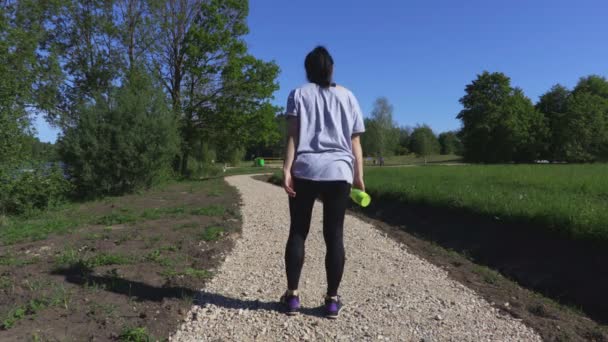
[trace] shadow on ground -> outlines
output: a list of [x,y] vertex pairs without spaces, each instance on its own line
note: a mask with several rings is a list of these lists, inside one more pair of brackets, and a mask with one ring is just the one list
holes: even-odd
[[[604,245],[588,241],[576,241],[531,225],[510,223],[490,219],[459,211],[400,203],[398,199],[376,198],[372,205],[362,211],[364,215],[397,226],[406,232],[467,256],[475,263],[485,265],[500,272],[520,284],[557,301],[583,311],[591,318],[604,324],[608,323],[608,297],[604,294],[608,286],[608,273],[605,268],[608,263],[608,248]],[[357,208],[352,208],[357,212],[362,212]]]
[[[220,294],[204,291],[199,291],[184,287],[159,287],[153,286],[140,282],[126,279],[113,275],[99,275],[93,274],[91,270],[77,264],[67,268],[57,269],[52,273],[56,275],[63,275],[66,281],[70,283],[82,286],[93,286],[110,292],[127,296],[142,301],[148,301],[161,302],[166,299],[183,299],[192,298],[193,304],[203,307],[210,304],[226,309],[237,310],[241,309],[246,310],[260,310],[275,311],[283,314],[285,311],[279,301],[273,302],[268,302],[252,299],[244,299],[228,297]],[[306,315],[317,317],[323,317],[323,306],[317,307],[302,307],[300,313]]]
[[[228,309],[237,310],[241,309],[246,310],[262,310],[273,311],[281,313],[286,312],[279,301],[273,302],[268,302],[252,299],[243,299],[228,297],[220,294],[203,291],[199,292],[195,298],[195,304],[203,307],[208,304],[209,304]],[[324,317],[323,312],[323,306],[317,307],[303,307],[299,310],[301,314],[317,317]]]

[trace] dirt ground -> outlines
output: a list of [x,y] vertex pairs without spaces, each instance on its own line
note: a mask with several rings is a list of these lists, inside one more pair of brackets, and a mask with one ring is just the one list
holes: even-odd
[[[392,238],[407,245],[411,252],[446,270],[452,278],[472,289],[501,311],[523,321],[527,325],[533,328],[547,341],[608,341],[607,311],[608,305],[605,292],[608,274],[605,270],[608,254],[605,249],[591,244],[583,246],[563,238],[547,238],[534,227],[515,226],[461,213],[427,207],[399,205],[396,201],[374,199],[369,207],[363,210],[351,203],[349,212],[369,222]],[[268,181],[269,176],[259,176],[257,180]],[[550,298],[560,298],[562,304]]]
[[232,235],[238,234],[240,229],[239,198],[237,192],[220,179],[207,181],[174,184],[159,190],[81,205],[76,210],[95,218],[93,223],[79,228],[67,235],[50,235],[46,240],[22,243],[0,247],[0,341],[114,341],[163,340],[174,331],[195,300],[197,294],[233,245]]

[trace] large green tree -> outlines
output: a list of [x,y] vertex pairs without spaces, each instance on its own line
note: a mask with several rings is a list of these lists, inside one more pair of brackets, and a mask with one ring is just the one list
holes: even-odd
[[457,116],[463,123],[461,134],[463,141],[465,159],[476,162],[521,162],[532,161],[538,158],[543,150],[547,134],[547,130],[542,114],[535,109],[530,99],[526,97],[521,89],[511,87],[509,78],[502,73],[490,73],[486,71],[478,76],[472,83],[466,86],[466,94],[459,100],[464,108]]
[[[200,138],[214,139],[213,145],[229,150],[259,140],[273,140],[273,120],[275,109],[267,103],[277,86],[276,80],[279,70],[274,62],[264,62],[248,54],[243,37],[248,31],[246,20],[248,13],[248,0],[237,0],[179,1],[173,0],[152,6],[152,16],[161,26],[154,50],[154,67],[161,77],[166,90],[171,96],[172,108],[179,120],[182,140],[179,168],[183,173],[187,172],[189,156],[196,152],[192,150]],[[244,128],[249,130],[246,134],[238,135]]]
[[24,154],[22,150],[25,145],[23,140],[29,135],[30,117],[36,112],[48,110],[52,105],[56,87],[54,82],[58,71],[56,56],[53,52],[45,49],[44,44],[49,34],[44,24],[52,9],[52,2],[41,2],[30,0],[4,1],[0,9],[0,163],[0,167],[20,162]]
[[462,143],[459,138],[457,132],[453,131],[443,132],[443,133],[439,134],[438,139],[440,146],[440,153],[444,155],[456,154],[459,155],[462,153]]
[[592,75],[580,79],[573,91],[566,104],[566,114],[563,119],[562,126],[568,131],[562,137],[564,160],[574,162],[594,161],[600,159],[605,160],[608,156],[608,81],[603,77]]
[[146,73],[138,69],[133,69],[127,76],[123,85],[112,90],[108,98],[100,97],[93,103],[87,104],[80,110],[76,121],[65,129],[64,135],[59,140],[60,154],[68,166],[68,172],[80,195],[86,197],[105,195],[116,195],[151,186],[157,181],[168,175],[172,159],[177,151],[178,139],[175,117],[167,105],[165,95]]
[[565,160],[566,156],[564,142],[568,140],[569,130],[566,118],[567,114],[567,108],[568,100],[571,94],[569,90],[560,84],[556,84],[547,92],[542,95],[536,105],[536,109],[542,113],[549,131],[547,137],[546,148],[542,156],[545,159],[554,160]]
[[362,137],[362,145],[364,152],[368,155],[393,155],[398,150],[399,144],[399,130],[393,118],[393,107],[386,97],[381,97],[375,100],[371,114],[371,118],[365,120],[366,132]]
[[436,136],[432,130],[428,125],[422,125],[415,127],[411,134],[410,141],[410,150],[418,156],[420,157],[424,157],[426,164],[428,156],[440,153],[440,145],[438,140]]

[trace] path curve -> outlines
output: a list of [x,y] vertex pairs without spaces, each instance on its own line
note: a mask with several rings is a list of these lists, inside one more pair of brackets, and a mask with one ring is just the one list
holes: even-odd
[[287,198],[282,189],[273,185],[253,179],[249,176],[233,176],[225,179],[241,192],[243,222],[242,235],[214,278],[202,292],[198,305],[193,306],[179,329],[171,336],[170,341],[228,341],[329,340],[352,341],[378,340],[403,341],[541,341],[540,337],[518,320],[502,314],[468,288],[448,278],[447,272],[408,252],[407,247],[387,237],[369,224],[348,214],[345,221],[346,268],[340,292],[345,306],[338,320],[332,321],[320,317],[320,307],[325,288],[324,247],[321,227],[322,209],[319,203],[315,204],[311,229],[306,247],[306,258],[301,280],[303,315],[288,317],[278,312],[276,301],[286,287],[283,256],[289,222]]

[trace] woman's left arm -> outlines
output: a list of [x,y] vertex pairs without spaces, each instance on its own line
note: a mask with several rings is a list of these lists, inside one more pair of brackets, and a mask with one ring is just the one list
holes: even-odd
[[287,138],[285,156],[283,170],[283,185],[286,192],[289,196],[294,197],[296,194],[294,189],[292,176],[291,171],[295,157],[295,152],[298,144],[299,132],[299,118],[294,116],[287,116]]

